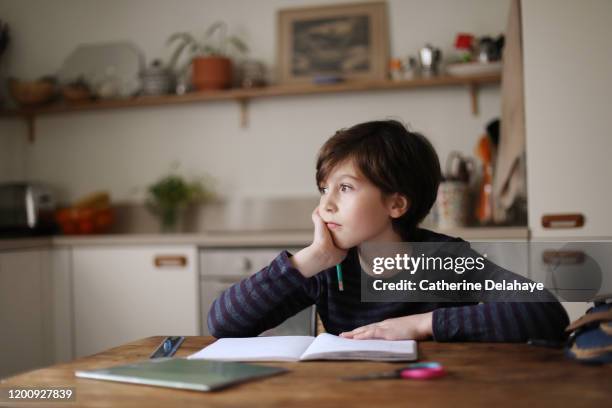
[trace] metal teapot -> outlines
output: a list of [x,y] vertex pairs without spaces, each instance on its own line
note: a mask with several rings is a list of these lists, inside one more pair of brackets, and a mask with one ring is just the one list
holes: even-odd
[[441,50],[427,43],[426,46],[419,50],[419,62],[421,66],[421,71],[422,75],[427,76],[437,75],[439,72],[439,68],[442,56]]

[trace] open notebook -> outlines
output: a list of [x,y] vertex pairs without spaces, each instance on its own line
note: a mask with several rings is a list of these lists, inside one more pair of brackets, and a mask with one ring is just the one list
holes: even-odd
[[218,340],[194,354],[190,355],[187,359],[200,359],[230,361],[292,361],[315,360],[365,360],[388,361],[409,361],[417,359],[417,349],[415,340],[392,341],[388,340],[358,340],[341,338],[324,332],[316,337],[308,336],[282,336],[235,338],[223,338]]

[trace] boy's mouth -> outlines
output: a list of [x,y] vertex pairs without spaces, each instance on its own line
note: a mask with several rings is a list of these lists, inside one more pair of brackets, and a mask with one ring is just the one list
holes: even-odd
[[327,222],[326,224],[328,228],[333,229],[335,229],[341,227],[341,225],[336,223],[331,222]]

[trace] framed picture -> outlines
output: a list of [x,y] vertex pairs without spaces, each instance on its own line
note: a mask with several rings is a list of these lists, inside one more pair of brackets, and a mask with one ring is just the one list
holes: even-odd
[[277,60],[279,71],[279,81],[284,84],[301,83],[312,83],[316,76],[340,76],[346,80],[381,80],[386,78],[389,49],[386,2],[374,3],[356,3],[317,7],[286,9],[278,11],[278,51]]

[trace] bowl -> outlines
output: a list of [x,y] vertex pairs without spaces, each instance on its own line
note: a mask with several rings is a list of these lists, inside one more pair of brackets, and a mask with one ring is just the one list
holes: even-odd
[[62,95],[64,99],[68,102],[75,103],[87,101],[91,100],[93,95],[92,94],[88,87],[80,85],[64,85],[62,88]]
[[113,224],[114,218],[114,212],[112,207],[102,208],[82,208],[71,207],[56,210],[56,220],[60,227],[64,235],[84,235],[104,233],[109,231]]
[[34,106],[43,104],[51,100],[55,92],[55,85],[53,82],[45,80],[25,81],[14,79],[9,79],[9,89],[14,100],[19,104],[23,106]]
[[490,62],[486,63],[480,62],[472,62],[458,63],[450,64],[446,66],[446,71],[449,75],[454,76],[461,76],[484,75],[496,74],[501,73],[502,69],[502,61],[497,61],[495,62]]

